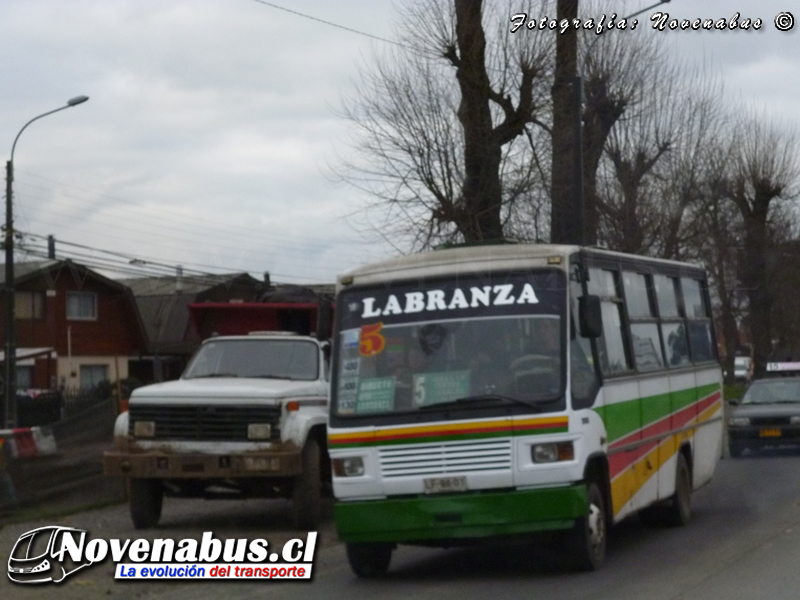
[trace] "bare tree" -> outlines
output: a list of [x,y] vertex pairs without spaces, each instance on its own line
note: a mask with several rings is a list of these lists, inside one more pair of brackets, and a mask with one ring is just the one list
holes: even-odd
[[[452,2],[428,0],[406,10],[401,48],[391,50],[363,72],[358,97],[345,105],[344,114],[355,126],[357,159],[341,165],[339,176],[373,194],[397,233],[411,234],[412,247],[420,248],[446,241],[482,241],[517,234],[538,239],[548,210],[542,206],[541,160],[533,156],[538,146],[527,133],[529,124],[538,123],[547,110],[546,82],[549,69],[549,49],[542,36],[511,35],[508,21],[495,19],[488,42],[483,23],[482,2],[463,0]],[[494,3],[493,15],[504,14],[509,5]]]
[[798,153],[798,139],[795,130],[761,116],[750,114],[739,117],[732,125],[730,170],[727,178],[725,194],[742,215],[743,227],[741,277],[748,299],[750,331],[753,344],[754,376],[763,376],[773,346],[772,341],[771,314],[773,299],[769,289],[768,260],[771,244],[769,237],[770,211],[782,202],[795,199],[800,189],[800,165]]
[[703,154],[712,143],[722,124],[721,87],[718,79],[668,59],[656,44],[635,48],[650,58],[645,63],[651,72],[630,71],[630,77],[620,82],[629,88],[623,95],[628,99],[628,108],[612,129],[606,141],[603,155],[598,161],[599,188],[595,190],[598,214],[600,240],[609,247],[626,252],[652,255],[676,259],[683,259],[683,249],[698,231],[691,219],[692,206],[701,201],[700,179],[703,175]]

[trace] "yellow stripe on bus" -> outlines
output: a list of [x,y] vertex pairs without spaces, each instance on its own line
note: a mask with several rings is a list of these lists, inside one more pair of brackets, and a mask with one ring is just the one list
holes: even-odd
[[[613,512],[616,516],[631,499],[670,458],[676,454],[683,441],[691,439],[696,429],[693,427],[669,437],[663,440],[658,446],[620,473],[611,483],[611,491]],[[720,410],[721,402],[715,402],[698,416],[694,423],[699,424],[709,420]]]

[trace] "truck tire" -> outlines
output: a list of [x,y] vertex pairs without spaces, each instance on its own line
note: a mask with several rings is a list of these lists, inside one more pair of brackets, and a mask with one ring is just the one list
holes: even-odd
[[294,480],[291,502],[292,521],[295,528],[302,530],[310,530],[318,528],[321,518],[321,499],[322,493],[321,470],[321,452],[318,442],[313,439],[308,439],[302,451],[302,473]]
[[132,521],[136,529],[147,529],[157,525],[161,516],[163,499],[163,487],[161,481],[156,479],[148,479],[130,478],[128,482],[129,508]]
[[590,571],[597,570],[602,564],[605,557],[608,526],[606,516],[606,505],[603,493],[597,483],[590,480],[587,484],[587,491],[588,511],[586,515],[576,520],[574,527],[566,534],[565,547],[567,554],[566,558],[569,564],[581,571]]
[[382,576],[387,572],[391,559],[393,548],[392,544],[372,543],[346,543],[346,550],[348,561],[353,572],[360,578],[373,578]]

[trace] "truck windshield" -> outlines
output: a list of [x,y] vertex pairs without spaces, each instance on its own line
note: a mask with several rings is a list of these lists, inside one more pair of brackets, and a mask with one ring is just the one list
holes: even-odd
[[371,291],[355,290],[341,294],[337,313],[341,316],[333,397],[335,415],[340,416],[408,412],[456,406],[460,409],[487,405],[488,401],[531,406],[531,412],[556,410],[565,388],[565,345],[566,329],[563,318],[566,301],[561,273],[554,271],[538,274],[514,275],[506,273],[501,277],[420,282],[412,288],[407,286]]
[[319,359],[318,348],[313,342],[300,340],[282,339],[222,339],[205,343],[199,349],[185,370],[183,379],[214,377],[270,378],[310,381],[318,379]]

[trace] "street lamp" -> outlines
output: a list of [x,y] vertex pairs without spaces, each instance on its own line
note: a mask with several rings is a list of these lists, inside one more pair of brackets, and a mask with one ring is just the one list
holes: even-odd
[[[576,150],[574,154],[574,170],[576,213],[578,218],[577,233],[579,238],[578,243],[582,245],[586,244],[586,206],[584,190],[582,131],[583,86],[586,63],[595,44],[600,40],[601,36],[597,35],[586,51],[580,67],[580,74],[575,77],[573,83],[575,109],[574,114],[574,142]],[[671,0],[660,0],[659,2],[620,19],[628,21],[632,18],[666,3]]]
[[6,203],[5,246],[5,278],[4,289],[6,316],[5,373],[4,387],[5,421],[6,428],[13,428],[16,424],[16,356],[15,333],[15,301],[14,258],[13,254],[14,242],[12,199],[13,195],[13,161],[16,144],[21,134],[30,124],[39,119],[49,115],[85,102],[90,98],[86,96],[77,96],[67,101],[66,105],[33,118],[24,125],[15,138],[12,146],[10,159],[6,165]]

